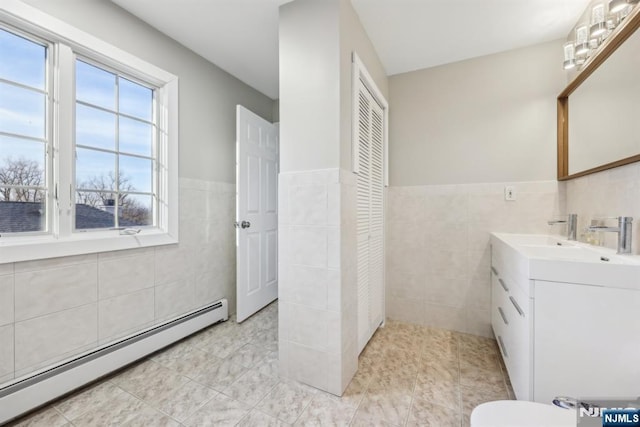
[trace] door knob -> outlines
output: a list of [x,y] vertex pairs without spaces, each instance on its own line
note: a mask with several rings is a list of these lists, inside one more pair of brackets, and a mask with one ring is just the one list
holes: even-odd
[[242,221],[240,225],[241,227],[241,228],[245,229],[250,227],[251,225],[252,224],[248,221]]

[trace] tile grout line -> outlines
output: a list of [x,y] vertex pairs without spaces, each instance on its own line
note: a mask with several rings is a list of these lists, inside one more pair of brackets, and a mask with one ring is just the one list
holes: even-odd
[[404,421],[403,426],[407,426],[412,413],[415,396],[417,385],[418,376],[420,372],[420,367],[422,364],[423,353],[424,352],[420,351],[420,355],[419,368],[415,375],[413,379],[413,385],[411,395],[410,402],[407,414]]
[[367,396],[370,382],[369,382],[366,387],[362,394],[364,394],[363,395],[354,412],[349,422],[350,427],[354,423],[359,410]]

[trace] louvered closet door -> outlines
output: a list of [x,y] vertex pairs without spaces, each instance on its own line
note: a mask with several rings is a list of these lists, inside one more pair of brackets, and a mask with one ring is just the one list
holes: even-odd
[[383,239],[384,209],[384,174],[383,170],[384,138],[384,112],[363,83],[359,80],[358,115],[358,126],[355,139],[358,145],[357,214],[357,273],[358,295],[358,337],[359,353],[363,349],[375,331],[383,321],[384,265]]

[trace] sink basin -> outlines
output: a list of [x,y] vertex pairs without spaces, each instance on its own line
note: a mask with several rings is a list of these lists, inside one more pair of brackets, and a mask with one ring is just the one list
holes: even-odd
[[640,289],[640,256],[630,255],[619,255],[613,250],[606,248],[594,246],[579,242],[569,242],[558,237],[543,235],[534,235],[499,233],[492,233],[492,244],[506,245],[512,247],[517,252],[518,256],[511,260],[509,268],[513,270],[513,276],[522,273],[534,280],[585,284],[589,285],[633,289]]
[[590,262],[606,262],[607,257],[602,257],[605,259],[601,259],[601,255],[599,253],[577,246],[562,246],[540,245],[521,245],[519,248],[525,255],[531,258],[536,258],[553,259],[579,261]]
[[576,242],[569,241],[565,239],[561,238],[557,236],[543,235],[525,234],[501,234],[502,235],[508,236],[509,240],[512,244],[519,245],[532,245],[539,246],[537,245],[552,246],[574,246]]

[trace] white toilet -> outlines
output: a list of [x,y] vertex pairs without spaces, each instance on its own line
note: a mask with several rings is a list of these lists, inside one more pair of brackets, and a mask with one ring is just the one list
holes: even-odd
[[527,401],[505,400],[484,403],[476,407],[471,413],[470,422],[470,427],[575,427],[577,423],[577,416],[575,410],[564,409],[551,405]]

